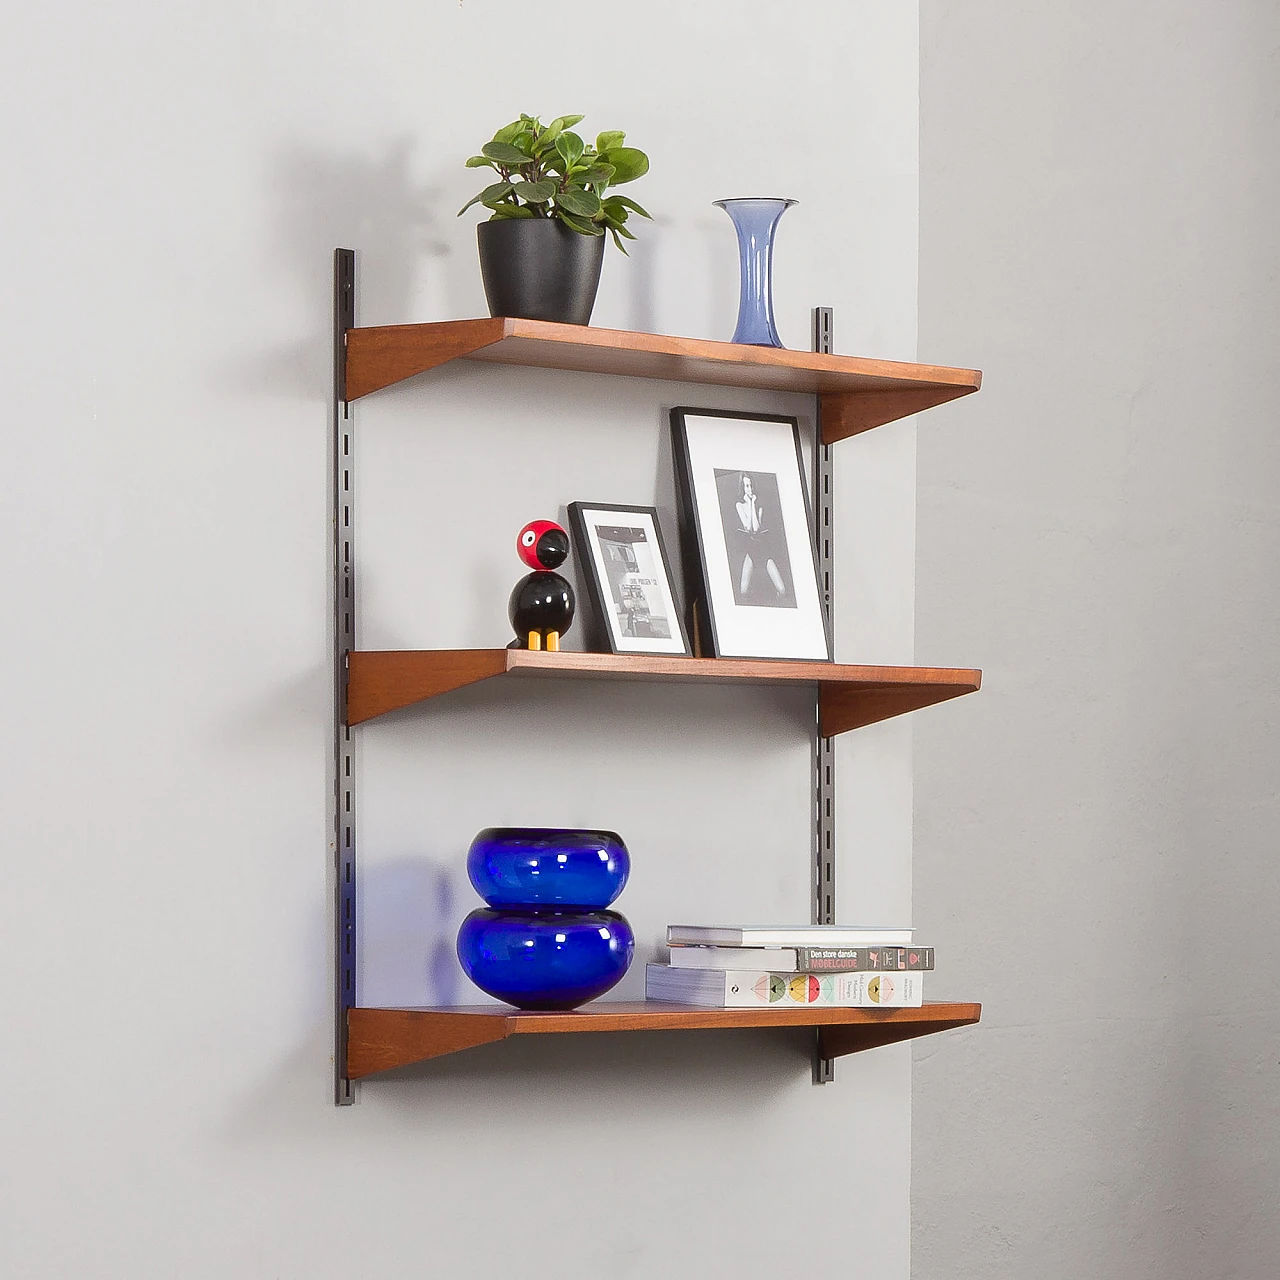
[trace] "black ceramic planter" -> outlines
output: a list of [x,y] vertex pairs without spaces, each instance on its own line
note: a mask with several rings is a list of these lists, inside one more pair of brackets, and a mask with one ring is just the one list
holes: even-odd
[[589,322],[600,278],[604,249],[604,236],[584,236],[571,230],[556,219],[530,218],[482,222],[477,229],[482,277],[491,316],[516,317],[585,325]]

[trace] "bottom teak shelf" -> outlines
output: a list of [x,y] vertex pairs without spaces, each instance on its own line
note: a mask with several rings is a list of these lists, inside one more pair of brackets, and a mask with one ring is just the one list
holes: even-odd
[[504,1039],[511,1035],[783,1027],[817,1027],[822,1056],[832,1058],[979,1022],[980,1003],[926,1002],[923,1007],[884,1009],[810,1007],[779,1009],[713,1009],[652,1001],[630,1002],[600,1001],[570,1012],[524,1012],[497,1005],[467,1006],[426,1009],[352,1008],[348,1015],[347,1077],[355,1079]]

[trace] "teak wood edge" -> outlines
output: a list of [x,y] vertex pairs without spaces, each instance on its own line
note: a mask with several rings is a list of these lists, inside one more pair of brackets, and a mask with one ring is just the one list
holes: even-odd
[[970,669],[858,666],[820,662],[669,657],[570,652],[542,653],[511,649],[466,649],[406,651],[353,651],[348,658],[347,723],[353,725],[392,711],[496,676],[669,681],[722,681],[728,683],[798,683],[818,686],[821,731],[828,737],[979,690],[982,672]]
[[976,370],[742,345],[725,342],[507,318],[480,319],[351,329],[346,334],[345,398],[349,402],[459,358],[583,372],[814,393],[820,397],[824,440],[826,444],[979,390],[982,374]]
[[981,1015],[980,1003],[928,1002],[920,1008],[876,1009],[807,1008],[785,1009],[714,1009],[654,1002],[604,1002],[566,1013],[526,1013],[493,1006],[476,1006],[434,1009],[390,1009],[354,1008],[348,1011],[348,1078],[355,1079],[521,1034],[818,1027],[823,1055],[834,1057],[977,1023]]

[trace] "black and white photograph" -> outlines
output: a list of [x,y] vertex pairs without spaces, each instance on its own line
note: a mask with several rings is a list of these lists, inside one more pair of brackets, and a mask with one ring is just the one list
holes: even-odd
[[612,653],[689,655],[689,649],[676,605],[671,576],[655,508],[574,502],[568,508],[578,561],[592,605],[603,626],[604,637]]
[[676,407],[671,416],[682,533],[700,643],[719,657],[767,657],[830,660],[831,653],[818,583],[811,517],[797,419],[772,415]]
[[774,473],[717,469],[715,473],[717,490],[734,595],[737,604],[796,609],[785,530],[781,524],[778,480]]

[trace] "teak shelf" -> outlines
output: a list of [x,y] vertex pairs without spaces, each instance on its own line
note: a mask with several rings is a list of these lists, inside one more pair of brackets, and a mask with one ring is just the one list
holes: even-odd
[[852,1008],[714,1009],[652,1001],[632,1002],[599,1001],[570,1012],[522,1012],[495,1005],[421,1009],[352,1008],[348,1012],[347,1070],[352,1079],[435,1058],[516,1035],[749,1028],[817,1028],[822,1056],[832,1058],[979,1022],[981,1004],[929,1002],[918,1008],[876,1009]]
[[351,726],[386,713],[494,677],[721,682],[728,684],[803,684],[818,687],[820,733],[829,737],[978,690],[982,672],[968,669],[860,666],[804,661],[719,659],[568,652],[549,653],[504,648],[412,651],[353,651],[348,656],[347,721]]
[[977,370],[897,362],[511,318],[484,319],[348,329],[345,335],[345,400],[349,402],[457,359],[684,382],[807,393],[819,396],[823,443],[829,444],[979,390],[982,374]]

